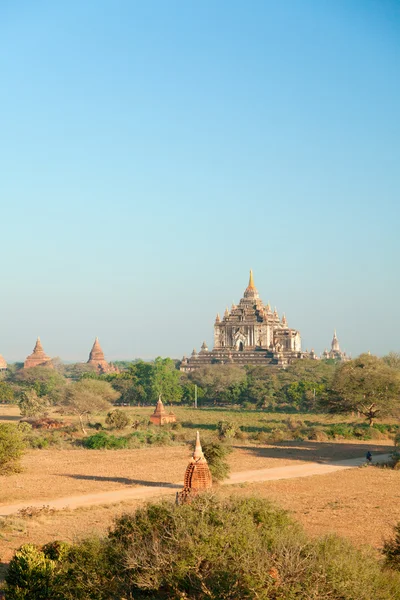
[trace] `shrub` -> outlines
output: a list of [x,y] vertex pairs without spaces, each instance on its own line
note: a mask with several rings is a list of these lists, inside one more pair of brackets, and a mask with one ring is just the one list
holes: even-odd
[[214,482],[218,482],[227,478],[230,471],[230,467],[226,459],[227,455],[232,451],[231,447],[219,442],[210,441],[203,443],[202,447],[204,455],[208,463],[211,473]]
[[113,435],[110,435],[105,432],[99,432],[82,440],[83,446],[89,449],[119,449],[128,447],[128,439],[125,437],[117,437]]
[[54,584],[54,576],[57,563],[46,557],[43,551],[33,544],[25,544],[15,553],[9,565],[6,576],[7,600],[48,600],[55,597],[51,592],[52,584]]
[[20,459],[23,453],[25,446],[24,438],[25,434],[15,424],[0,424],[0,474],[5,474],[15,472],[20,470]]
[[109,412],[106,417],[105,421],[108,426],[113,429],[122,430],[130,424],[130,419],[126,412],[120,409],[116,409]]
[[34,389],[29,389],[22,392],[19,399],[18,403],[21,414],[24,417],[40,417],[45,416],[48,410],[50,402],[46,396],[39,396]]
[[286,512],[261,499],[252,497],[232,497],[220,499],[213,494],[201,494],[189,504],[176,506],[167,501],[147,505],[118,518],[105,539],[94,538],[70,547],[37,548],[29,544],[17,551],[12,560],[6,578],[6,600],[105,600],[127,598],[154,600],[235,600],[239,599],[285,600],[400,600],[400,574],[384,571],[373,555],[356,550],[350,543],[333,536],[315,540],[308,539],[299,526],[292,522]]
[[383,552],[385,559],[386,564],[392,568],[396,570],[400,571],[400,522],[394,527],[394,535],[392,539],[388,540],[384,543]]
[[226,439],[234,437],[237,430],[237,426],[234,422],[221,420],[222,421],[219,421],[217,425],[218,434],[220,438],[221,439]]

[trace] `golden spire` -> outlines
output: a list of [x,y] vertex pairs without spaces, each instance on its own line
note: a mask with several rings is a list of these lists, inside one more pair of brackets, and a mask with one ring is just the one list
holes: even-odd
[[254,281],[253,277],[253,273],[252,269],[250,269],[250,273],[249,280],[248,289],[255,289]]

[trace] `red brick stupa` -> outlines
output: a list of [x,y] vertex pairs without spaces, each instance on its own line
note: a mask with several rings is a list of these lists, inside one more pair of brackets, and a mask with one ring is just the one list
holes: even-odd
[[151,422],[156,425],[162,425],[176,422],[176,415],[172,412],[167,413],[167,412],[161,400],[161,396],[160,394],[154,413],[150,417]]
[[24,369],[40,366],[50,368],[54,368],[50,358],[44,351],[39,337],[38,337],[32,354],[27,357],[24,363]]
[[91,350],[87,364],[91,365],[95,367],[99,373],[103,373],[118,372],[118,369],[113,365],[105,360],[104,353],[101,347],[97,336]]
[[186,469],[184,477],[184,487],[182,491],[177,494],[177,503],[179,504],[189,502],[191,497],[212,487],[212,476],[201,446],[199,433],[197,430],[195,449],[192,457]]

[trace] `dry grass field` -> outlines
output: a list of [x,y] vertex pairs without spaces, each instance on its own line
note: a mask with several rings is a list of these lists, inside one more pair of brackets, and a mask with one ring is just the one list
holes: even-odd
[[[311,534],[316,535],[332,532],[345,536],[358,545],[368,544],[378,548],[395,523],[400,520],[400,472],[369,467],[310,477],[220,488],[224,493],[259,494],[276,502],[293,513]],[[150,446],[138,449],[112,450],[89,450],[71,446],[65,449],[51,448],[27,451],[22,462],[23,471],[1,479],[0,504],[44,502],[64,496],[101,492],[157,482],[174,483],[181,481],[191,452],[188,443],[166,447]],[[42,513],[31,517],[12,516],[0,520],[0,560],[8,561],[16,548],[28,541],[40,544],[56,539],[72,540],[96,532],[105,532],[115,516],[138,505],[138,500],[112,505]],[[339,440],[326,442],[306,441],[294,441],[271,444],[253,444],[248,441],[234,440],[234,450],[228,459],[234,472],[304,463],[308,461],[328,462],[363,456],[368,448],[374,453],[388,453],[394,448],[390,440],[363,441]],[[180,421],[189,421],[188,430],[200,429],[202,437],[207,437],[220,419],[233,419],[242,425],[257,430],[277,419],[281,420],[289,416],[246,411],[198,410],[179,408],[175,410]],[[1,406],[0,422],[19,421],[18,408]],[[126,408],[133,418],[143,418],[151,413],[151,408]],[[338,422],[338,420],[317,415],[295,415],[313,422]],[[105,421],[103,415],[95,419]]]

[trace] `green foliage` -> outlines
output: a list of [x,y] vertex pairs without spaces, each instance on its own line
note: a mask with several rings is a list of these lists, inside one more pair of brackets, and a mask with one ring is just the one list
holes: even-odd
[[18,404],[22,417],[42,417],[46,415],[48,411],[50,403],[47,396],[39,396],[35,390],[36,389],[27,389],[21,392],[18,402]]
[[337,368],[331,384],[331,393],[320,402],[321,406],[333,413],[348,413],[356,411],[363,415],[371,426],[377,417],[394,414],[400,409],[400,371],[390,366],[383,360],[367,354],[362,354],[357,359],[343,363]]
[[82,443],[86,448],[91,449],[119,449],[128,447],[128,439],[125,437],[117,437],[113,435],[110,435],[105,432],[100,432],[95,434],[84,439]]
[[82,379],[75,383],[70,383],[65,389],[64,394],[59,404],[61,409],[66,413],[70,412],[79,416],[82,432],[86,434],[83,422],[83,416],[104,410],[110,408],[110,402],[117,400],[120,394],[112,388],[111,384],[105,381],[90,379]]
[[178,506],[166,501],[147,505],[118,518],[106,538],[86,540],[70,547],[40,549],[30,544],[16,552],[6,575],[6,600],[62,600],[115,600],[124,598],[156,600],[248,600],[256,598],[260,600],[400,600],[400,575],[394,572],[383,571],[378,561],[371,555],[356,550],[351,544],[333,536],[311,541],[285,512],[262,499],[233,497],[220,499],[211,493],[197,496],[190,504]]
[[14,554],[6,574],[7,594],[7,600],[51,600],[57,597],[52,592],[55,577],[56,561],[50,559],[46,557],[43,551],[33,544],[25,544]]
[[202,444],[203,453],[208,463],[211,473],[214,482],[220,482],[227,478],[230,472],[230,467],[228,462],[226,459],[228,454],[232,452],[232,448],[228,445],[217,442],[210,441]]
[[4,381],[0,381],[0,403],[11,403],[15,401],[15,388],[11,385],[8,383]]
[[247,378],[245,369],[241,367],[230,365],[211,365],[199,369],[189,374],[191,381],[203,389],[205,397],[209,400],[215,402],[234,403],[238,402],[246,387]]
[[127,413],[119,409],[112,410],[107,415],[105,422],[109,427],[114,429],[121,430],[127,427],[130,423],[130,419]]
[[39,397],[47,396],[54,402],[56,402],[61,394],[66,381],[64,377],[54,369],[46,367],[40,367],[40,366],[27,369],[22,369],[16,372],[12,379],[16,383],[23,387],[34,390]]
[[393,537],[389,540],[385,541],[383,549],[383,553],[385,557],[385,561],[388,566],[400,572],[400,522],[394,527],[394,533]]
[[180,373],[176,368],[175,362],[168,358],[157,357],[154,362],[154,368],[152,380],[153,401],[160,395],[163,397],[164,401],[171,402],[179,402],[182,396],[182,389],[180,385]]
[[237,431],[237,425],[232,421],[231,421],[222,420],[218,422],[217,427],[218,434],[220,439],[226,439],[233,438],[235,435]]
[[24,434],[16,425],[0,423],[0,474],[6,474],[21,470],[20,469],[20,462],[19,462],[25,448]]

